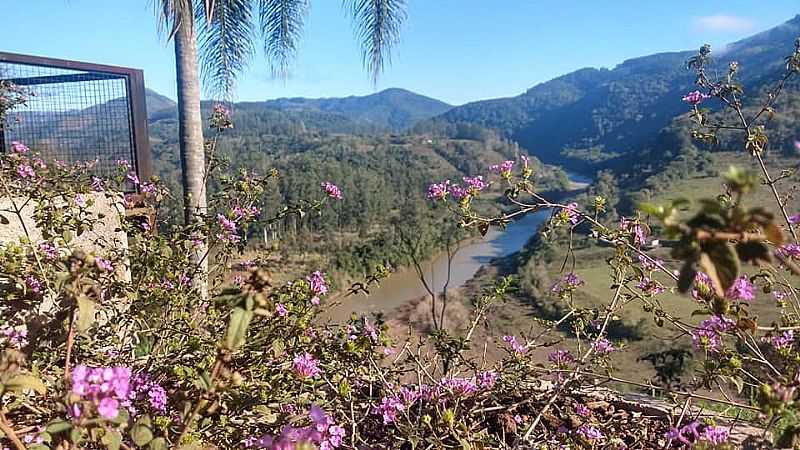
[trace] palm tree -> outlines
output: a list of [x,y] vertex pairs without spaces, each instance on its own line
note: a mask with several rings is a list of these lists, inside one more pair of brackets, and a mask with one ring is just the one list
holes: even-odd
[[[286,77],[297,50],[297,46],[310,5],[309,0],[155,0],[161,25],[169,34],[168,40],[174,40],[178,94],[178,114],[180,155],[183,168],[184,211],[185,221],[189,223],[206,213],[205,156],[200,107],[201,95],[200,71],[202,67],[203,82],[209,94],[230,99],[235,87],[235,80],[248,65],[255,53],[256,42],[261,42],[273,76]],[[352,17],[355,34],[361,45],[363,63],[374,83],[390,57],[390,51],[398,40],[400,27],[406,16],[406,0],[343,0],[342,4]],[[196,255],[200,273],[205,274],[207,267],[204,248],[199,248]],[[201,281],[199,288],[205,294],[205,284]]]

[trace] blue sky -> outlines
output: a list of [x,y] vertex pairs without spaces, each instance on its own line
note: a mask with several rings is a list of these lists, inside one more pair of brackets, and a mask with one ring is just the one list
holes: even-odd
[[[779,24],[800,13],[798,0],[741,1],[627,0],[409,0],[409,14],[400,44],[393,55],[393,61],[375,87],[361,66],[360,55],[349,20],[341,10],[341,0],[314,0],[291,79],[273,80],[260,53],[240,81],[236,98],[242,101],[292,96],[325,97],[366,94],[389,87],[402,87],[455,104],[481,99],[517,95],[535,84],[582,67],[612,67],[626,59],[662,51],[694,49],[707,42],[717,47]],[[174,99],[175,95],[173,48],[158,35],[151,0],[27,0],[3,8],[3,35],[0,50],[143,68],[149,87]]]

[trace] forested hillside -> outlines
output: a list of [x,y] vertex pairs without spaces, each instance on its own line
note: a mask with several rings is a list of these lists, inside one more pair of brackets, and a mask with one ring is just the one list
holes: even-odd
[[[681,98],[693,85],[694,77],[684,66],[693,51],[656,54],[628,60],[611,69],[582,69],[536,86],[516,97],[476,102],[457,107],[426,123],[419,125],[419,129],[434,131],[444,125],[463,122],[479,124],[497,130],[546,162],[563,163],[587,170],[625,154],[639,152],[643,146],[653,145],[653,139],[679,115],[686,111]],[[780,26],[734,43],[717,52],[715,70],[726,70],[729,61],[737,61],[744,69],[739,75],[746,90],[757,91],[767,83],[777,81],[785,55],[790,54],[794,40],[800,30],[800,15]],[[784,148],[787,142],[780,142]]]
[[[351,274],[365,273],[379,263],[399,266],[409,263],[408,249],[402,246],[400,231],[413,226],[423,257],[440,247],[445,229],[439,227],[445,211],[431,207],[424,195],[430,180],[447,179],[458,181],[464,176],[486,172],[488,166],[519,157],[520,147],[488,130],[473,125],[449,137],[421,135],[354,134],[350,126],[364,122],[335,122],[331,113],[299,112],[286,113],[255,108],[248,104],[236,104],[234,108],[234,127],[223,134],[218,145],[218,156],[227,160],[234,171],[241,169],[263,174],[273,169],[279,170],[280,178],[260,205],[264,211],[277,211],[280,206],[318,197],[319,180],[329,180],[340,186],[345,194],[332,213],[289,218],[277,224],[265,234],[271,242],[278,242],[286,251],[301,247],[305,258],[324,260],[327,267]],[[180,192],[180,167],[177,142],[177,123],[172,117],[150,122],[151,141],[157,175],[175,192]],[[539,185],[544,189],[563,189],[568,182],[562,171],[541,165],[534,158],[533,165]],[[204,116],[210,116],[210,104],[204,104]],[[318,240],[323,233],[335,239]],[[180,198],[175,199],[175,211],[179,211]],[[319,117],[320,123],[313,121],[311,117]]]

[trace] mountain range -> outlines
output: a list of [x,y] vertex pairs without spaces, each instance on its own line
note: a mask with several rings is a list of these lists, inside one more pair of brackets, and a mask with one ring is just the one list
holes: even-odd
[[[655,54],[628,60],[611,69],[585,68],[537,85],[517,96],[469,103],[452,109],[432,120],[449,123],[465,122],[477,124],[497,130],[546,162],[569,164],[569,154],[579,150],[592,150],[614,155],[629,153],[639,148],[654,137],[677,116],[687,111],[687,105],[680,100],[689,90],[694,90],[694,75],[686,67],[686,61],[698,51],[694,50]],[[784,58],[792,53],[795,40],[800,34],[800,14],[784,24],[729,45],[712,53],[716,60],[714,72],[724,74],[730,61],[737,61],[741,69],[738,75],[746,90],[760,90],[781,77]]]
[[[385,132],[440,133],[445,127],[451,137],[455,128],[464,125],[489,128],[517,142],[530,153],[546,162],[586,168],[586,154],[594,162],[625,158],[644,147],[652,145],[675,120],[687,111],[687,105],[680,100],[684,94],[694,88],[694,76],[684,64],[697,50],[689,50],[654,54],[627,60],[613,68],[584,68],[536,85],[518,96],[472,102],[454,107],[438,100],[398,88],[387,89],[370,95],[339,98],[282,98],[260,102],[239,102],[234,107],[244,116],[255,114],[262,116],[261,121],[289,121],[302,127],[340,133],[381,133]],[[740,64],[739,77],[746,90],[758,91],[781,76],[784,57],[792,52],[795,39],[800,35],[800,14],[784,24],[714,50],[715,72],[724,73],[730,60]],[[175,103],[149,90],[148,101],[151,121],[174,116]]]
[[[307,117],[326,118],[333,122],[347,122],[350,128],[365,128],[387,132],[404,131],[420,121],[437,116],[449,110],[453,107],[441,101],[400,88],[389,88],[373,94],[362,96],[351,96],[340,98],[281,98],[258,102],[242,102],[234,104],[234,109],[245,113],[262,112],[283,112],[289,117]],[[147,89],[148,116],[151,121],[174,117],[176,105],[171,99]]]

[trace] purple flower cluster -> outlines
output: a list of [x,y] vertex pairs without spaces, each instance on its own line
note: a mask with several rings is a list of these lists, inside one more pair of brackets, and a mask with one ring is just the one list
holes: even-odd
[[326,295],[329,290],[323,273],[319,271],[315,271],[309,276],[306,279],[309,285],[309,289],[313,296],[312,295],[311,303],[315,305],[319,305],[320,301],[320,297]]
[[733,284],[726,293],[726,297],[732,300],[747,301],[752,301],[755,297],[755,288],[746,275],[742,275],[735,280]]
[[330,182],[324,182],[320,184],[322,188],[328,197],[337,200],[342,200],[343,197],[342,192],[338,186]]
[[601,431],[594,427],[589,425],[583,424],[574,432],[578,435],[587,440],[592,441],[604,438],[604,435]]
[[696,90],[685,95],[682,99],[683,101],[693,105],[696,105],[707,99],[711,98],[711,96],[707,94],[702,93]]
[[12,347],[20,349],[28,345],[28,331],[26,326],[13,327],[5,325],[0,327],[0,343],[6,343]]
[[578,211],[578,204],[574,202],[569,204],[564,208],[560,212],[559,217],[560,219],[573,225],[575,225],[579,222],[581,217]]
[[679,443],[691,448],[697,443],[702,442],[713,445],[718,445],[727,443],[729,438],[729,429],[717,426],[705,425],[702,431],[699,431],[699,428],[704,425],[697,421],[693,421],[680,428],[673,427],[665,435],[666,438],[677,443]]
[[787,244],[778,248],[776,251],[780,256],[797,260],[800,259],[800,245],[794,244]]
[[511,335],[502,336],[502,340],[511,346],[512,350],[518,355],[522,355],[527,353],[528,349],[523,345],[518,342],[515,336]]
[[26,145],[22,143],[17,141],[13,141],[11,144],[11,149],[13,153],[22,154],[28,153],[31,150]]
[[450,180],[446,180],[441,183],[435,183],[431,184],[428,188],[427,194],[427,198],[434,201],[444,200],[450,192]]
[[217,220],[220,227],[222,231],[216,236],[220,241],[228,243],[236,243],[240,241],[240,237],[237,233],[237,225],[235,221],[228,218],[221,214],[217,214]]
[[731,319],[719,315],[715,315],[708,319],[703,320],[698,327],[692,334],[693,347],[699,350],[706,350],[712,352],[718,352],[721,346],[721,334],[734,328],[735,322]]
[[575,360],[574,356],[567,350],[560,349],[552,352],[548,356],[548,361],[560,367],[570,363]]
[[283,427],[279,436],[264,436],[260,438],[250,438],[243,443],[246,448],[255,448],[275,450],[292,450],[314,446],[320,450],[331,450],[341,446],[345,433],[345,429],[335,423],[333,419],[317,406],[312,405],[309,415],[314,424],[301,428],[295,428],[288,425]]
[[795,339],[794,335],[793,330],[787,330],[780,334],[772,336],[768,338],[764,338],[764,340],[769,342],[775,350],[779,351],[787,349],[791,347]]
[[561,280],[558,281],[551,287],[550,292],[555,295],[563,296],[567,293],[574,291],[578,287],[584,284],[584,281],[579,278],[575,273],[571,272],[564,275]]
[[592,343],[592,348],[595,354],[601,355],[605,355],[610,353],[616,350],[612,342],[611,342],[605,338],[600,338]]
[[644,256],[640,254],[638,258],[641,268],[646,271],[650,271],[659,270],[664,267],[664,263],[661,259],[657,259]]
[[124,405],[133,416],[137,414],[136,405],[143,405],[153,411],[162,414],[167,413],[167,395],[166,390],[147,373],[137,373],[131,380],[131,386],[128,401]]
[[100,270],[108,272],[112,272],[114,271],[114,267],[112,263],[110,261],[99,256],[98,256],[96,257],[95,258],[95,263]]
[[293,360],[293,369],[297,376],[298,376],[302,379],[309,379],[317,376],[322,372],[318,365],[319,361],[306,351],[305,353],[296,355]]
[[626,233],[630,233],[633,239],[633,244],[639,247],[646,244],[647,236],[647,232],[645,227],[640,223],[636,220],[623,217],[620,221],[620,229]]
[[[101,417],[111,420],[118,416],[121,403],[129,399],[131,380],[131,370],[126,367],[90,368],[79,364],[73,369],[71,377],[72,386],[71,392],[82,400],[90,403],[94,406]],[[73,415],[77,417],[82,414],[80,406],[76,405],[73,409]]]
[[702,272],[697,272],[694,281],[694,286],[691,292],[691,296],[698,301],[705,300],[709,300],[715,292],[713,282],[709,276]]
[[515,162],[511,160],[507,160],[502,163],[489,166],[489,171],[493,173],[497,173],[504,177],[510,177],[514,166]]
[[45,241],[46,242],[41,242],[38,246],[38,250],[42,253],[47,260],[52,261],[56,260],[59,256],[58,249],[54,245],[50,243]]

